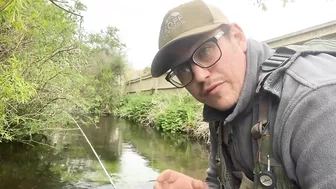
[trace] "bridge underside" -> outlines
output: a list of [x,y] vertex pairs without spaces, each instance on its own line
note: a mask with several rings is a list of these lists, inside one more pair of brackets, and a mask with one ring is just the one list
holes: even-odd
[[278,37],[264,41],[266,43],[272,48],[277,48],[281,46],[292,45],[299,45],[304,43],[310,40],[315,39],[323,38],[324,39],[336,39],[336,20],[334,21],[329,22],[309,28],[295,32]]

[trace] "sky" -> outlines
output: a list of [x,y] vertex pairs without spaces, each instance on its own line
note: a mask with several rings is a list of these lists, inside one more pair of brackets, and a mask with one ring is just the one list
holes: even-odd
[[[84,16],[83,28],[88,32],[98,32],[104,29],[108,26],[116,26],[119,30],[119,36],[121,40],[127,47],[126,51],[128,63],[135,69],[142,69],[150,65],[158,49],[158,40],[159,32],[162,20],[167,11],[176,6],[190,0],[80,0],[87,6],[87,10],[81,14]],[[284,8],[281,0],[264,0],[268,10],[264,11],[256,5],[257,0],[204,0],[205,2],[219,7],[231,22],[237,23],[242,29],[247,37],[262,41],[283,35],[334,20],[336,20],[336,0],[294,0],[294,2],[289,2]]]

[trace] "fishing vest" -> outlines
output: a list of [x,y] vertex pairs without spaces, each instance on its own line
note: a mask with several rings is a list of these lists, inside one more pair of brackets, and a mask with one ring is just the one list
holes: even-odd
[[228,151],[229,126],[218,123],[216,126],[217,140],[217,159],[218,181],[223,189],[294,189],[299,188],[293,181],[289,179],[283,166],[273,157],[272,140],[272,136],[270,130],[271,125],[268,120],[268,111],[271,95],[263,89],[263,85],[268,76],[276,69],[288,63],[294,62],[298,56],[315,55],[322,53],[326,53],[336,57],[336,40],[313,40],[302,46],[291,45],[291,46],[278,48],[273,55],[264,62],[261,66],[261,72],[259,76],[259,81],[257,86],[255,103],[257,104],[258,114],[258,120],[256,124],[252,126],[251,131],[252,138],[257,144],[257,154],[254,158],[255,167],[253,171],[254,177],[253,181],[246,176],[244,172],[234,170],[232,161]]

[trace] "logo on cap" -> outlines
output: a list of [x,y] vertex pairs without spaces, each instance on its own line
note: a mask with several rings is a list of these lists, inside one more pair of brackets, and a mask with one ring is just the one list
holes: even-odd
[[163,34],[163,39],[166,40],[166,39],[169,34],[170,33],[175,30],[184,23],[183,17],[181,13],[179,12],[172,12],[167,18],[165,22],[165,24]]

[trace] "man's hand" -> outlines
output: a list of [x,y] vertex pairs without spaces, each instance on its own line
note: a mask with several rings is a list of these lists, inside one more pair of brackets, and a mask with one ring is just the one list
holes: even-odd
[[208,185],[206,183],[196,179],[194,179],[188,176],[178,172],[171,170],[164,170],[158,177],[154,186],[154,189],[208,189]]

